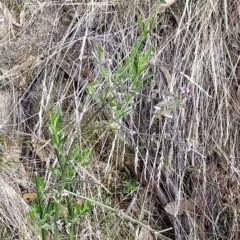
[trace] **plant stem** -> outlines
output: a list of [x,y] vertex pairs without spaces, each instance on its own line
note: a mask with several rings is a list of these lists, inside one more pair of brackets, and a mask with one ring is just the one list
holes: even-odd
[[161,235],[161,233],[171,230],[173,228],[168,228],[160,231],[156,231],[150,227],[135,219],[126,214],[127,213],[121,212],[109,206],[102,203],[89,198],[83,196],[79,194],[78,194],[65,190],[64,192],[67,194],[78,197],[93,203],[110,211],[114,212],[120,217],[127,220],[132,221],[130,222],[135,223],[147,229],[157,235]]

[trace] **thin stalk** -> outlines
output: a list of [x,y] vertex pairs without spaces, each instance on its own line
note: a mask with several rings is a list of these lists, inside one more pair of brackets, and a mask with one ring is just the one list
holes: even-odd
[[157,235],[162,235],[160,234],[171,230],[172,230],[172,228],[168,228],[160,231],[156,231],[149,226],[148,226],[141,222],[131,217],[125,213],[117,210],[109,206],[102,203],[89,198],[83,196],[79,194],[78,194],[65,190],[65,193],[70,195],[75,196],[88,201],[106,209],[110,211],[115,212],[117,216],[121,217],[123,219],[131,221],[131,222],[139,225],[143,227]]
[[[70,224],[68,228],[69,239],[72,240],[73,240],[74,231],[74,227],[73,223],[74,215],[73,209],[72,196],[70,195],[68,195],[66,199],[67,201],[68,215],[70,222]],[[71,185],[68,183],[66,184],[66,188],[69,192],[71,188]]]
[[[39,181],[40,181],[38,177],[36,175],[35,177],[35,183],[36,187],[37,199],[40,215],[40,217],[41,221],[44,217],[44,206],[42,193],[41,189],[41,185]],[[41,228],[42,240],[46,240],[46,230],[45,228]]]
[[58,223],[59,217],[60,207],[61,203],[57,201],[56,203],[56,201],[54,202],[55,212],[55,223],[56,225],[54,231],[54,240],[58,240],[60,238],[58,237],[59,235]]

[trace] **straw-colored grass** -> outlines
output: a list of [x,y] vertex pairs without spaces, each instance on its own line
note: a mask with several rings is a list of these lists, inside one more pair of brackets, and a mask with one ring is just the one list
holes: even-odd
[[[18,0],[6,3],[7,8],[17,22],[22,22],[20,27],[8,20],[8,30],[0,41],[1,46],[0,51],[2,58],[0,62],[1,78],[1,90],[11,92],[13,101],[13,108],[9,110],[12,120],[12,129],[8,133],[22,150],[19,165],[24,164],[24,174],[18,174],[20,168],[1,163],[0,179],[1,183],[0,222],[1,239],[38,239],[40,235],[27,215],[28,207],[26,201],[22,197],[24,193],[33,191],[33,175],[38,174],[44,178],[46,188],[53,187],[55,181],[49,168],[57,164],[56,157],[50,143],[47,122],[50,112],[58,108],[62,114],[63,131],[68,133],[68,145],[78,137],[79,148],[88,148],[91,154],[89,165],[78,172],[75,178],[83,180],[83,183],[73,183],[73,191],[77,194],[112,207],[117,211],[129,209],[128,215],[140,223],[129,220],[119,221],[119,216],[100,205],[91,203],[91,212],[75,223],[75,239],[82,239],[223,239],[239,239],[240,163],[239,115],[240,45],[240,3],[236,0],[179,0],[167,7],[160,7],[154,14],[152,26],[162,18],[161,22],[149,33],[146,39],[141,45],[139,51],[145,52],[147,44],[151,44],[152,50],[151,59],[139,76],[152,73],[152,77],[141,83],[141,91],[134,96],[129,115],[112,124],[108,123],[114,115],[114,111],[106,98],[102,102],[96,97],[108,86],[100,71],[108,64],[111,70],[108,74],[112,76],[124,64],[140,34],[137,18],[141,17],[144,24],[149,19],[157,2],[152,0],[112,1],[28,1],[24,4]],[[98,44],[103,48],[106,62],[99,62],[96,58]],[[87,85],[96,81],[95,97],[87,93]],[[185,101],[181,92],[181,86],[189,89],[192,98]],[[8,143],[2,138],[7,132],[0,133],[3,156]],[[164,109],[156,118],[156,107],[163,103]],[[5,73],[17,66],[21,66],[21,71],[12,71],[10,76]],[[34,57],[37,59],[26,67],[21,65]],[[63,228],[59,238],[66,239],[67,233]],[[130,84],[126,78],[121,85]],[[26,181],[24,186],[19,188],[21,181]],[[13,171],[14,179],[8,172]],[[162,231],[161,236],[153,235]],[[25,179],[20,181],[18,175]],[[48,192],[46,199],[52,195]],[[77,197],[75,201],[82,202]]]

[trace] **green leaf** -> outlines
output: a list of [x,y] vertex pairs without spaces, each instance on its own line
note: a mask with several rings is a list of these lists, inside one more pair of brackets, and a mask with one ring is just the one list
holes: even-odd
[[80,150],[78,146],[76,145],[75,145],[72,152],[71,157],[73,159],[81,166],[83,167],[88,165],[90,163],[87,161],[90,155],[90,153],[89,149],[86,148],[85,147],[81,153]]
[[138,72],[138,65],[137,61],[134,61],[132,67],[133,77],[137,76]]
[[76,144],[74,147],[71,155],[73,156],[71,156],[74,160],[79,161],[81,158],[81,156],[79,148]]
[[90,211],[90,202],[88,201],[83,202],[82,204],[78,204],[73,206],[74,217],[77,218],[81,217],[89,213]]
[[38,217],[38,207],[35,205],[31,205],[29,211],[29,216],[34,219]]
[[42,192],[42,190],[44,186],[44,179],[41,178],[37,176],[35,176],[35,180],[36,188],[40,191]]
[[102,61],[104,58],[104,52],[102,47],[100,46],[102,45],[98,45],[97,47],[97,51],[98,55],[97,57],[100,58],[98,60]]
[[146,30],[141,17],[137,17],[139,18],[137,19],[140,30],[141,33],[144,34],[146,33]]
[[125,72],[120,75],[119,76],[119,77],[127,79],[131,79],[132,77],[132,75],[130,74],[131,73]]
[[51,142],[54,148],[57,148],[58,147],[60,142],[58,137],[57,134],[53,133],[51,136]]
[[44,211],[45,213],[44,208],[43,196],[44,188],[44,179],[40,178],[37,176],[36,175],[34,179],[35,181],[36,190],[37,196],[38,207],[40,218],[43,219],[44,217]]
[[59,169],[58,168],[50,167],[49,166],[49,170],[54,176],[55,177],[60,177],[61,175],[61,173]]
[[94,81],[92,82],[90,82],[87,84],[86,91],[88,95],[92,95],[93,94],[92,91],[93,87],[94,89],[94,85],[95,87],[97,83]]
[[59,124],[60,112],[58,108],[55,112],[50,114],[50,126],[53,130],[54,132],[58,132],[58,128]]
[[88,166],[90,163],[87,161],[83,161],[85,162],[81,162],[81,166],[84,167]]
[[89,149],[85,148],[84,147],[81,158],[81,162],[86,162],[90,155],[90,153]]
[[66,180],[70,180],[75,176],[76,172],[76,170],[72,168],[70,168],[72,169],[68,168],[66,176]]

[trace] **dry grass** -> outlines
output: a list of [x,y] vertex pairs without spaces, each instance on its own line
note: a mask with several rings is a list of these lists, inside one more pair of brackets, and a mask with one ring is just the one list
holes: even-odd
[[[240,155],[239,126],[239,92],[240,66],[239,62],[240,44],[240,6],[237,0],[228,0],[178,1],[168,8],[160,8],[154,19],[155,23],[162,16],[162,21],[149,35],[147,40],[152,46],[153,50],[151,60],[144,72],[152,72],[154,76],[142,85],[142,93],[135,97],[130,116],[122,121],[121,135],[125,135],[126,145],[107,124],[111,109],[100,111],[102,105],[86,93],[86,84],[95,80],[101,90],[105,83],[99,73],[101,66],[93,56],[99,44],[104,48],[106,58],[112,60],[111,71],[123,64],[139,34],[137,17],[147,20],[155,1],[85,1],[85,3],[73,3],[61,1],[41,4],[34,0],[22,4],[17,0],[8,2],[7,7],[18,22],[21,18],[22,9],[26,16],[21,27],[11,26],[10,34],[1,39],[1,70],[8,70],[29,60],[30,56],[39,57],[32,66],[8,77],[1,78],[2,89],[10,91],[13,97],[13,126],[10,135],[14,134],[14,139],[23,137],[21,161],[26,171],[25,178],[30,179],[36,173],[42,174],[48,187],[52,185],[52,177],[48,170],[49,166],[56,164],[55,158],[49,143],[46,123],[49,111],[59,108],[64,116],[64,126],[69,135],[69,143],[78,135],[80,147],[88,147],[91,151],[90,165],[82,170],[76,177],[96,184],[83,183],[74,185],[74,190],[89,198],[108,204],[117,209],[126,209],[134,196],[123,186],[123,181],[131,182],[140,181],[142,186],[135,188],[136,200],[129,215],[157,231],[173,228],[163,234],[168,239],[239,239],[239,189],[239,159]],[[25,219],[28,208],[21,196],[21,191],[32,191],[32,182],[28,180],[29,185],[19,190],[19,181],[14,181],[19,177],[9,179],[9,167],[1,166],[0,179],[2,187],[0,209],[1,229],[7,229],[6,239],[27,239],[29,232],[29,222]],[[112,234],[111,229],[118,217],[101,207],[93,205],[91,213],[76,223],[76,239],[154,239],[151,232],[144,232],[142,227],[124,220]],[[179,96],[179,88],[185,85],[191,90],[192,99],[174,107],[170,112],[172,118],[163,117],[151,123],[156,105],[168,98],[171,105]],[[11,168],[17,175],[18,168]],[[63,230],[62,239],[66,239]]]

